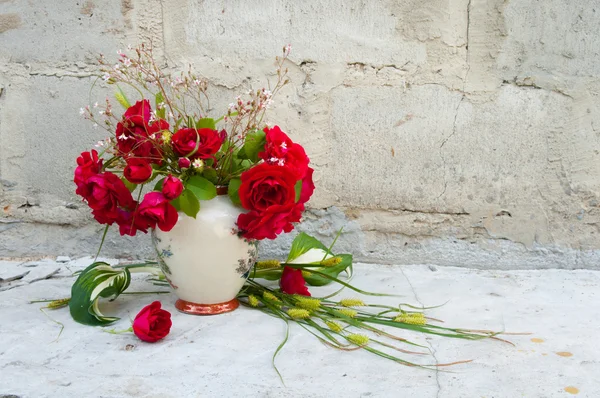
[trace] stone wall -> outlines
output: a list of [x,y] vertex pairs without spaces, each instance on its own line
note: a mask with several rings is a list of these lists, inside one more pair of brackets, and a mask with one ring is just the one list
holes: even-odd
[[[265,85],[283,45],[291,42],[293,48],[288,67],[292,81],[277,99],[268,121],[281,125],[293,138],[304,145],[314,164],[317,189],[300,229],[330,241],[339,227],[345,227],[340,246],[365,261],[507,268],[599,268],[600,262],[600,3],[594,0],[400,0],[256,0],[252,1],[154,0],[21,1],[0,0],[0,201],[0,257],[51,255],[88,255],[96,251],[102,228],[90,222],[89,212],[75,195],[71,177],[76,156],[104,135],[78,116],[78,108],[110,95],[110,88],[96,83],[96,55],[100,52],[115,57],[118,49],[150,39],[161,59],[175,70],[190,65],[210,80],[215,114],[220,114],[238,93]],[[125,239],[109,234],[104,252],[105,256],[134,257],[151,255],[148,237]],[[280,254],[289,242],[290,236],[263,245],[264,255]]]

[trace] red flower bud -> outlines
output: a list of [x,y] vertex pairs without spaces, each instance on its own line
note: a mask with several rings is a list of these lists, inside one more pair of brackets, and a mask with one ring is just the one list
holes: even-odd
[[183,169],[185,168],[189,168],[191,166],[191,162],[190,159],[186,158],[179,158],[178,162],[178,166]]
[[184,188],[183,183],[177,178],[170,175],[163,181],[162,193],[168,200],[172,200],[176,198],[180,195]]
[[124,170],[124,175],[127,180],[133,183],[138,184],[144,183],[146,181],[151,177],[152,173],[152,168],[149,162],[143,159],[137,158],[131,158],[127,160],[127,165]]

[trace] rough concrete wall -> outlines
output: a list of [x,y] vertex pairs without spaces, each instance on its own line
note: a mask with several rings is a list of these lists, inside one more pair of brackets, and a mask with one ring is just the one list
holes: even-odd
[[[229,100],[251,85],[262,86],[273,69],[273,60],[285,42],[294,45],[289,66],[292,84],[286,87],[269,117],[305,146],[315,166],[317,189],[301,229],[329,239],[342,224],[346,228],[339,245],[365,260],[513,268],[543,267],[598,268],[600,257],[600,39],[600,4],[594,0],[401,0],[306,0],[207,1],[197,0],[122,0],[120,6],[109,0],[27,2],[0,0],[0,190],[3,212],[0,222],[0,256],[59,254],[80,255],[93,253],[100,238],[100,227],[91,223],[88,211],[74,195],[70,178],[76,156],[103,136],[77,117],[79,107],[108,95],[108,89],[99,85],[90,93],[96,53],[115,54],[116,49],[151,38],[164,62],[176,70],[190,63],[212,82],[215,112],[223,112]],[[126,240],[110,234],[105,255],[142,256],[150,254],[148,237]],[[291,238],[287,237],[263,245],[264,255],[280,253]]]

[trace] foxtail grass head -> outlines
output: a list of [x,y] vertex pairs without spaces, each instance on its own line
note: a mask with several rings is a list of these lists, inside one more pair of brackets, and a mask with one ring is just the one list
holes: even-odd
[[339,304],[342,306],[347,307],[354,307],[365,306],[365,304],[362,300],[354,298],[348,298],[340,300]]
[[420,313],[402,313],[393,320],[397,322],[415,325],[424,325],[427,323],[424,314]]
[[369,341],[369,337],[365,335],[359,334],[350,334],[346,336],[345,336],[347,340],[358,346],[363,346],[367,345]]
[[290,317],[294,319],[305,319],[310,318],[310,313],[306,309],[294,308],[290,308],[287,312]]

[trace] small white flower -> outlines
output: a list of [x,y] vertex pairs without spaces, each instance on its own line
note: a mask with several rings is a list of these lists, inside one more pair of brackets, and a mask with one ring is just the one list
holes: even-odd
[[93,128],[95,129],[99,127],[100,126],[96,123],[94,123]]
[[110,79],[110,75],[107,73],[105,73],[102,78],[104,81],[108,81]]
[[122,141],[125,140],[131,139],[131,137],[127,136],[123,133],[121,135],[117,137],[118,139]]
[[291,44],[288,44],[285,48],[284,55],[288,56],[290,54],[291,50]]
[[80,115],[84,115],[85,111],[86,110],[82,107],[81,109],[80,107],[79,113]]
[[132,50],[132,45],[130,44],[127,46],[128,50]]
[[98,106],[98,102],[95,102],[93,106],[95,108],[99,107]]
[[169,112],[168,116],[170,117],[168,118],[174,119],[174,114],[171,112]]
[[199,169],[203,167],[204,165],[204,163],[202,159],[196,159],[192,162],[192,166],[197,169]]
[[95,147],[102,147],[104,146],[104,142],[102,141],[98,141],[95,145]]
[[195,86],[196,84],[196,86],[200,85],[201,81],[199,79],[195,79],[193,82]]
[[118,51],[117,49],[117,53],[119,56],[123,56],[125,55],[121,50],[120,48]]
[[119,64],[115,64],[113,68],[113,69],[118,71],[120,67],[120,65]]
[[278,162],[279,160],[279,159],[275,157],[271,157],[269,160],[269,162],[274,163]]
[[97,113],[99,113],[99,115],[103,115],[107,112],[103,111],[105,110],[101,110]]
[[284,166],[285,164],[285,163],[284,159],[279,159],[278,161],[278,165],[280,166]]
[[280,146],[281,146],[282,149],[287,149],[287,144],[284,142],[282,142]]
[[131,66],[131,64],[132,64],[130,59],[129,58],[125,58],[123,62],[123,64],[127,67]]

